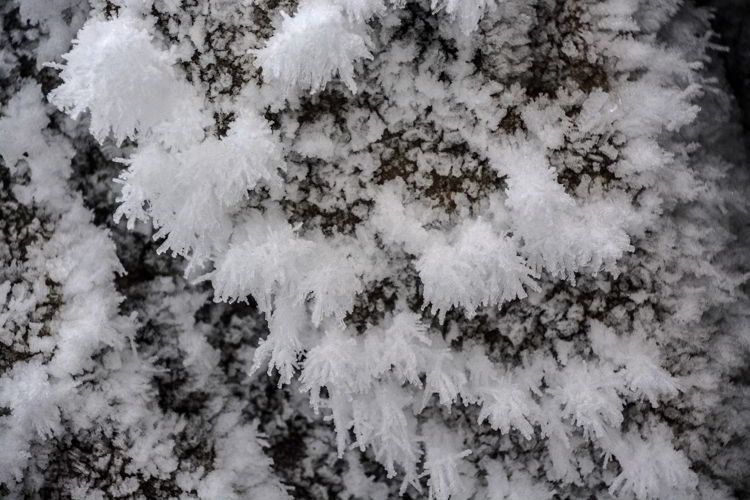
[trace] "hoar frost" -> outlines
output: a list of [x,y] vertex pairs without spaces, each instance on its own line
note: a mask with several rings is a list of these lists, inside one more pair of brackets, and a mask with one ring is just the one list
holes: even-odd
[[[729,153],[739,142],[723,117],[729,99],[712,69],[708,11],[678,1],[552,0],[218,2],[92,1],[85,24],[77,16],[59,22],[80,28],[68,46],[49,57],[58,79],[48,101],[84,126],[119,165],[116,218],[159,241],[158,250],[186,260],[185,275],[198,287],[208,281],[216,303],[252,302],[264,316],[269,331],[256,345],[245,345],[239,316],[209,318],[207,300],[178,277],[153,278],[130,289],[144,319],[120,315],[113,279],[119,267],[106,238],[65,184],[77,143],[47,124],[53,115],[74,138],[82,131],[42,104],[42,87],[23,84],[2,107],[0,153],[14,178],[17,202],[47,206],[55,230],[24,263],[25,281],[53,280],[62,298],[50,338],[37,332],[38,340],[4,337],[3,343],[28,353],[2,373],[0,431],[16,451],[2,458],[7,491],[39,491],[22,481],[34,443],[111,425],[126,437],[114,447],[127,458],[129,482],[118,484],[118,495],[145,494],[138,481],[152,481],[172,496],[246,498],[319,497],[466,499],[533,498],[732,498],[741,488],[746,457],[727,444],[748,432],[736,374],[747,354],[745,258],[730,250],[743,238],[738,216],[745,208],[746,177]],[[309,422],[303,463],[271,463],[260,426],[275,431],[295,413]],[[140,386],[152,384],[162,357],[197,401],[187,417],[137,394]],[[3,320],[30,325],[48,289],[0,283]],[[77,248],[83,238],[97,251],[95,261],[108,263],[92,289],[77,278]],[[279,416],[247,409],[267,381],[286,402]],[[212,445],[204,467],[179,450],[190,431]],[[74,381],[86,371],[116,389],[87,394]],[[76,499],[106,495],[98,483],[78,481]],[[73,393],[92,414],[105,408],[103,421],[75,418]],[[43,27],[52,20],[30,14],[36,2],[22,0],[20,13]],[[98,332],[75,308],[94,303]],[[171,337],[144,342],[142,333],[155,324]],[[300,491],[302,476],[331,481],[327,485]],[[106,413],[137,398],[129,414]]]

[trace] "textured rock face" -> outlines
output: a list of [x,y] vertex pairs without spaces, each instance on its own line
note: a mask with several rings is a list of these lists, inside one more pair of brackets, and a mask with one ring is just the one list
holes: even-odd
[[[454,498],[741,498],[746,491],[748,417],[746,255],[747,178],[739,114],[713,48],[708,10],[678,1],[503,0],[381,2],[63,1],[22,1],[2,7],[0,147],[4,192],[0,198],[0,442],[0,492],[11,496],[93,498]],[[727,6],[716,12],[733,48],[726,61],[744,58],[741,19]],[[744,75],[736,70],[728,79],[742,103]]]

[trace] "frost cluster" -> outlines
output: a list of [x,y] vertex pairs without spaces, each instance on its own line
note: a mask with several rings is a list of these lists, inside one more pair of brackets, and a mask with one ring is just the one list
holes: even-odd
[[15,496],[60,494],[74,498],[415,498],[467,500],[579,498],[736,498],[747,485],[748,389],[741,373],[750,353],[745,289],[747,182],[738,132],[726,118],[734,106],[714,61],[709,11],[678,0],[294,0],[241,2],[221,0],[21,0],[0,10],[9,31],[0,47],[0,77],[9,82],[0,102],[0,152],[5,168],[0,293],[0,491]]

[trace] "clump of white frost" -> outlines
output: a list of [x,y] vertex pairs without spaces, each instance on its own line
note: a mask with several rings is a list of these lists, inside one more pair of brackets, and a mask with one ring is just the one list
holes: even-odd
[[174,55],[156,45],[149,23],[135,17],[123,16],[111,20],[91,19],[78,32],[72,49],[63,56],[65,63],[60,74],[63,84],[50,93],[50,102],[76,117],[87,111],[90,115],[92,134],[101,142],[110,135],[119,143],[128,138],[142,137],[158,130],[170,138],[188,142],[197,140],[202,134],[200,119],[201,101],[192,87],[179,77],[172,66],[175,61]]
[[[309,0],[302,3],[294,16],[290,17],[286,13],[282,13],[283,19],[278,31],[269,39],[264,47],[255,53],[258,66],[262,68],[266,77],[279,82],[287,93],[295,89],[302,89],[314,92],[320,91],[333,77],[339,77],[353,93],[356,89],[354,74],[354,63],[360,59],[367,59],[372,57],[368,48],[369,42],[364,25],[347,17],[343,6],[323,1]],[[361,17],[361,9],[358,9],[356,17]]]

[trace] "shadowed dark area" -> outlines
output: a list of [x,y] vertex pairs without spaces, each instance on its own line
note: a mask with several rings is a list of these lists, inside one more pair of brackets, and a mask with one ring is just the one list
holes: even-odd
[[[717,54],[717,58],[723,63],[726,80],[735,96],[740,113],[746,153],[750,151],[750,3],[746,0],[701,0],[696,3],[701,6],[706,6],[712,9],[715,17],[712,21],[712,27],[716,34],[715,42],[724,47],[725,51]],[[750,498],[750,476],[734,491],[738,498]],[[750,384],[750,360],[746,368],[736,375],[735,381],[746,386]],[[745,220],[744,227],[750,226],[750,221]],[[745,448],[745,454],[750,453],[750,449]],[[747,244],[745,239],[745,249]]]
[[745,133],[745,143],[747,148],[750,140],[750,3],[746,0],[702,0],[697,3],[714,9],[713,29],[717,34],[716,42],[725,47],[727,51],[719,54],[719,58],[724,62],[726,77],[734,93],[742,113],[742,122]]

